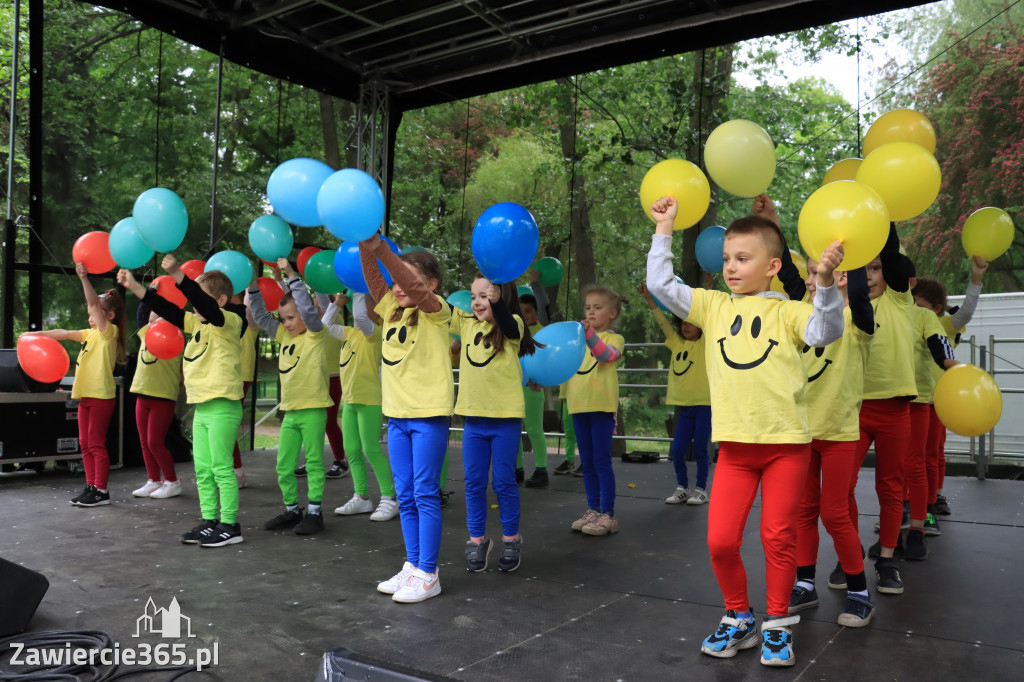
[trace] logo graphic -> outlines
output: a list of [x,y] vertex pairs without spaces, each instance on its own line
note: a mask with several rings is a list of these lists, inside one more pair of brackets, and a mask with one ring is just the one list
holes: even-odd
[[138,638],[144,633],[158,634],[165,638],[171,638],[176,639],[182,637],[183,629],[186,637],[196,637],[191,631],[191,619],[181,614],[180,606],[174,597],[167,608],[157,608],[150,596],[144,610],[144,614],[137,619],[136,633],[132,636]]

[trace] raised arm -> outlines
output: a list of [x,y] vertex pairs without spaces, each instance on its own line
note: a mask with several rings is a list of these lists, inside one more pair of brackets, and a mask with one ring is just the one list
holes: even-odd
[[50,338],[60,341],[67,340],[82,343],[83,339],[81,332],[78,330],[53,329],[29,332],[26,332],[26,334]]
[[673,229],[672,225],[678,210],[676,200],[671,197],[662,197],[652,205],[651,213],[656,223],[656,233],[652,238],[652,247],[648,254],[647,269],[647,285],[652,295],[656,297],[676,315],[685,320],[689,315],[692,302],[692,289],[684,283],[677,281],[672,270],[672,254],[671,249]]
[[530,286],[536,300],[537,314],[537,320],[542,326],[546,326],[550,323],[550,319],[547,308],[550,302],[546,289],[539,281],[539,273],[535,270],[530,270],[530,275],[531,279]]
[[276,338],[279,323],[268,312],[257,283],[257,279],[254,274],[249,286],[249,304],[248,308],[257,325],[272,338]]
[[317,332],[322,331],[323,327],[322,321],[310,296],[307,287],[296,272],[292,269],[289,261],[285,258],[280,258],[277,265],[283,270],[289,279],[288,284],[303,322],[310,331]]
[[104,332],[107,326],[108,322],[99,297],[88,278],[88,271],[83,263],[76,263],[76,272],[80,279],[85,297],[90,316],[95,320],[96,328],[100,333]]
[[[413,301],[415,306],[426,313],[438,312],[443,308],[436,295],[428,288],[417,270],[391,251],[387,244],[379,236],[376,235],[360,243],[360,253],[364,275],[367,279],[371,295],[379,301],[386,295],[388,288],[373,257],[381,261],[392,277]],[[380,279],[379,284],[370,284],[370,278],[374,272]],[[364,255],[364,244],[368,254]]]
[[360,293],[355,293],[354,295],[352,308],[354,324],[366,337],[370,337],[374,333],[375,325],[369,314],[370,307],[368,303],[368,295]]
[[120,269],[116,278],[119,283],[134,294],[145,306],[154,311],[162,318],[182,329],[184,328],[184,311],[161,296],[157,292],[158,285],[148,288],[143,287],[134,277],[131,272],[125,269]]
[[910,274],[907,269],[905,260],[899,252],[900,242],[895,223],[891,222],[888,238],[880,254],[880,258],[884,279],[887,286],[900,293],[908,292]]
[[344,326],[335,323],[340,307],[334,302],[330,302],[326,310],[322,319],[322,324],[327,328],[329,335],[340,341],[344,341],[346,337]]
[[640,294],[645,300],[662,330],[667,340],[676,333],[673,327],[659,307],[650,293],[646,284],[642,283],[637,287]]
[[962,305],[951,315],[953,325],[955,329],[962,329],[970,322],[976,309],[982,289],[983,277],[988,267],[988,262],[978,256],[973,256],[971,260],[971,282],[967,289]]
[[847,288],[852,321],[856,327],[868,334],[873,334],[875,329],[874,316],[874,311],[871,305],[870,300],[866,269],[864,266],[847,272]]
[[845,324],[843,312],[843,299],[834,280],[833,272],[845,255],[842,246],[837,240],[823,252],[819,263],[816,286],[816,292],[813,302],[814,310],[807,321],[804,332],[804,340],[807,345],[813,347],[823,347],[842,337]]
[[585,324],[585,339],[589,349],[594,358],[600,363],[614,363],[620,359],[621,353],[619,349],[604,342],[594,330],[587,324]]
[[519,327],[510,309],[500,295],[500,287],[492,285],[488,294],[488,298],[495,322],[501,330],[505,337],[511,339],[517,339],[521,337]]

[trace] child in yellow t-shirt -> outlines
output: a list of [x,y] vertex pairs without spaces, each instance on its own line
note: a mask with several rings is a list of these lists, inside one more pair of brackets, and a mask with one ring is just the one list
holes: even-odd
[[[799,351],[805,346],[823,346],[841,337],[843,329],[842,301],[831,274],[843,256],[842,246],[836,241],[822,255],[813,307],[770,291],[771,280],[780,270],[784,239],[775,223],[754,215],[733,222],[726,231],[723,276],[732,294],[696,289],[676,281],[672,268],[671,242],[677,206],[674,198],[662,197],[651,208],[657,229],[648,258],[647,284],[651,292],[676,315],[699,326],[713,343],[705,345],[712,410],[713,439],[721,443],[709,510],[708,541],[713,566],[728,612],[715,632],[703,641],[701,651],[714,657],[733,657],[738,650],[761,645],[761,663],[770,666],[794,665],[791,627],[800,617],[787,614],[796,565],[796,515],[809,462],[811,437],[804,394],[807,381]],[[759,486],[761,490],[761,536],[766,556],[767,612],[758,638],[747,594],[746,575],[740,553],[745,523]]]
[[75,330],[60,329],[32,332],[36,335],[82,343],[82,348],[77,359],[71,398],[79,401],[78,412],[79,444],[86,476],[86,485],[81,494],[69,501],[73,506],[92,507],[111,504],[107,487],[110,465],[106,441],[109,424],[116,402],[116,390],[113,374],[115,364],[124,364],[126,360],[124,300],[115,289],[98,296],[88,278],[88,271],[82,263],[76,263],[76,270],[84,291],[89,317],[89,329]]
[[[286,510],[263,525],[266,530],[293,530],[296,535],[309,535],[322,531],[324,527],[321,505],[324,490],[325,470],[322,464],[327,414],[326,409],[331,403],[324,366],[327,334],[305,285],[285,258],[280,258],[278,264],[288,278],[289,292],[282,297],[279,306],[280,323],[274,319],[267,310],[254,273],[248,292],[253,316],[259,327],[279,343],[279,370],[281,389],[281,409],[286,412],[281,427],[276,468]],[[308,504],[305,515],[299,507],[295,470],[301,448],[307,453]]]

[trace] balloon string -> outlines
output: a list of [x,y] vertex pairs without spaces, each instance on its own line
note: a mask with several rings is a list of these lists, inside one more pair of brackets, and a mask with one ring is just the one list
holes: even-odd
[[[994,358],[996,358],[1010,365],[1014,368],[1024,371],[1024,367],[1021,366],[1008,359],[998,355],[986,347],[980,345],[969,339],[966,341],[974,348],[986,348],[986,354]],[[985,371],[992,372],[991,367]]]

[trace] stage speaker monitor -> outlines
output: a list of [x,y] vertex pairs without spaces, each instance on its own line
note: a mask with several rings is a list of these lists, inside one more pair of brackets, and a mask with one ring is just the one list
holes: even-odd
[[27,392],[40,393],[56,391],[60,382],[44,384],[31,379],[20,367],[17,357],[16,349],[5,348],[0,350],[0,392],[22,393]]
[[0,558],[0,614],[4,614],[0,621],[0,637],[12,636],[24,632],[49,587],[49,581],[41,574],[4,559]]
[[320,668],[314,682],[454,682],[453,678],[418,670],[402,664],[389,662],[356,653],[346,648],[337,648],[324,653]]

